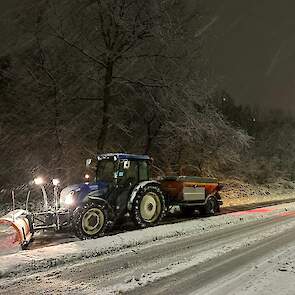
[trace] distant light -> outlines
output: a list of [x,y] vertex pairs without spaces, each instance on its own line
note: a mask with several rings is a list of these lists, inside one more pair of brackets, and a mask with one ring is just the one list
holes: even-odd
[[225,102],[227,99],[224,97],[221,99]]
[[54,186],[56,186],[60,184],[60,180],[58,179],[53,179],[52,182]]
[[90,175],[89,174],[85,174],[84,178],[88,180],[90,179]]
[[44,179],[42,177],[38,177],[34,179],[34,183],[37,185],[41,185],[44,184]]
[[255,122],[256,122],[256,118],[253,118],[252,121]]

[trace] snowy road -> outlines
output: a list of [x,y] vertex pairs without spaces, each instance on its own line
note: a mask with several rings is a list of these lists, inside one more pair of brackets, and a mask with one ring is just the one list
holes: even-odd
[[[191,266],[173,274],[165,277],[153,283],[129,292],[127,294],[228,294],[263,294],[282,294],[286,294],[288,289],[290,294],[294,294],[295,281],[294,283],[295,272],[291,264],[295,266],[293,258],[294,254],[289,257],[280,252],[282,245],[288,245],[295,249],[294,245],[295,237],[295,227],[282,233],[276,234],[266,238],[233,250],[226,253],[220,256],[214,256],[211,260]],[[245,234],[249,236],[263,234],[270,229],[268,222],[241,229],[244,232],[242,236],[236,232],[232,232],[227,236],[217,238],[226,242],[221,243],[221,247],[230,247],[229,242],[235,243],[237,239],[244,239]],[[294,280],[289,280],[282,286],[279,281],[273,282],[272,287],[267,286],[272,280],[272,276],[275,271],[287,271],[286,267],[280,267],[279,260],[276,261],[278,266],[269,265],[277,254],[275,253],[280,253],[287,261],[286,265],[292,270],[291,276]],[[218,243],[213,246],[211,242],[207,250],[215,251]],[[260,276],[263,272],[268,273],[269,277],[265,276],[257,277],[258,273]],[[273,292],[273,286],[276,286],[277,292]],[[268,284],[260,284],[264,280]],[[288,249],[289,254],[293,251]],[[282,221],[277,220],[275,221],[281,223]],[[281,289],[284,285],[285,290]]]
[[[75,241],[80,240],[71,233],[57,233],[50,231],[52,232],[44,233],[36,238],[36,235],[34,242],[29,245],[28,249],[38,249],[43,247],[52,246]],[[293,195],[292,194],[292,198],[280,200],[261,202],[258,204],[246,204],[224,207],[221,208],[221,212],[216,214],[217,215],[229,214],[230,213],[248,210],[266,207],[269,206],[274,206],[280,204],[286,204],[295,202]],[[161,223],[162,225],[167,224],[179,223],[190,220],[198,218],[198,216],[190,217],[186,217],[182,216],[180,212],[176,213],[174,212],[173,214],[169,214]],[[108,235],[114,235],[119,233],[123,233],[127,231],[131,231],[137,229],[131,221],[127,223],[123,223],[118,227],[113,229]]]
[[[30,274],[20,273],[19,276],[3,278],[0,282],[0,294],[66,294],[187,294],[269,294],[276,290],[275,294],[294,294],[295,282],[295,211],[294,204],[290,204],[286,212],[283,208],[261,218],[256,217],[258,211],[243,212],[234,214],[228,220],[221,216],[183,223],[183,227],[191,227],[193,223],[202,224],[207,224],[224,221],[225,226],[216,228],[208,232],[202,233],[198,230],[176,237],[153,241],[146,244],[131,247],[109,254],[100,255],[94,258],[90,258],[46,269],[42,268]],[[237,222],[228,222],[234,218]],[[169,230],[169,225],[163,228]],[[137,233],[145,233],[145,230]]]

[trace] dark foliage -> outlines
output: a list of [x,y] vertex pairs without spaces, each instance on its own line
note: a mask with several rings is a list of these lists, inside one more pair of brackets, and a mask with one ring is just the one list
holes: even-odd
[[22,185],[29,182],[36,174],[44,174],[47,178],[60,177],[64,184],[81,180],[84,168],[84,159],[99,152],[119,152],[148,153],[155,159],[153,170],[155,175],[168,174],[184,174],[226,176],[236,173],[257,181],[266,181],[273,177],[294,177],[292,170],[294,166],[292,141],[295,122],[286,117],[259,114],[248,107],[236,106],[232,98],[226,93],[218,92],[201,53],[203,35],[192,30],[207,25],[200,9],[186,11],[180,1],[131,1],[127,0],[93,1],[39,1],[31,0],[32,6],[27,5],[17,17],[16,28],[22,45],[10,50],[10,54],[0,58],[0,84],[1,106],[0,129],[0,188]]

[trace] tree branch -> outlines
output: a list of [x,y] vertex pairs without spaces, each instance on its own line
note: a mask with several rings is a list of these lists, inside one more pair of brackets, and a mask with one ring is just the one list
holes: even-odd
[[105,68],[106,68],[106,64],[103,62],[94,57],[87,52],[82,48],[81,48],[75,44],[71,42],[61,35],[59,34],[55,36],[64,42],[69,46],[75,49],[83,55],[91,60]]
[[139,80],[132,80],[120,77],[113,76],[113,79],[117,79],[122,81],[123,82],[130,84],[137,84],[141,86],[147,87],[160,88],[169,88],[169,86],[164,84],[152,84]]

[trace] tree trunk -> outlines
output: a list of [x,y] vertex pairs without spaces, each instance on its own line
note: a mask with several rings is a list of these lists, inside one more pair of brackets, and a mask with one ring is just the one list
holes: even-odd
[[111,103],[111,87],[113,71],[113,61],[109,60],[106,68],[105,75],[103,92],[102,107],[102,121],[101,126],[98,137],[97,138],[97,152],[99,153],[103,152],[103,151],[108,133],[109,117],[109,107]]

